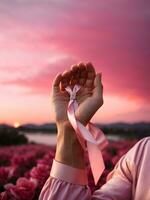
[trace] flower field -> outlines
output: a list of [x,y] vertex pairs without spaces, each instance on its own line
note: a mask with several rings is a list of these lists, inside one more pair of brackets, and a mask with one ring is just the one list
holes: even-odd
[[[38,200],[38,197],[43,186],[49,175],[52,163],[55,153],[55,147],[52,147],[43,145],[29,144],[30,145],[13,146],[0,148],[0,200]],[[105,183],[106,177],[108,173],[112,170],[114,166],[121,156],[125,154],[137,141],[136,140],[132,141],[133,140],[129,141],[110,142],[109,146],[103,151],[103,155],[105,163],[106,168],[97,186],[94,186],[94,184],[90,168],[87,161],[87,169],[89,181],[89,185],[92,191],[93,191]]]

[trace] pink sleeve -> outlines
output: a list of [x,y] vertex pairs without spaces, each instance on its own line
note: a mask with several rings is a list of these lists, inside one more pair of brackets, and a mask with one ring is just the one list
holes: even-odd
[[[54,160],[50,176],[43,188],[40,195],[39,200],[75,200],[79,199],[86,200],[110,200],[114,199],[119,200],[129,200],[133,199],[138,200],[149,200],[149,187],[150,179],[147,175],[149,168],[150,164],[149,160],[150,140],[150,136],[138,142],[126,155],[121,158],[117,164],[112,172],[108,175],[106,184],[105,184],[92,195],[88,186],[87,185],[87,180],[86,171],[78,169],[65,165]],[[143,186],[141,191],[141,185]]]
[[91,193],[89,188],[87,185],[87,174],[85,170],[74,168],[70,166],[60,163],[54,160],[53,163],[51,171],[50,176],[46,182],[42,190],[40,195],[39,200],[76,200],[78,199],[87,200],[91,199]]
[[60,180],[56,178],[50,177],[47,181],[43,188],[39,198],[39,200],[76,200],[78,199],[87,200],[91,199],[91,194],[89,188],[86,186],[77,185],[73,184]]
[[42,190],[40,195],[39,200],[75,200],[79,199],[86,200],[92,200],[96,199],[103,200],[109,200],[113,199],[122,200],[129,200],[131,196],[131,176],[130,172],[128,168],[126,159],[123,156],[115,168],[113,172],[109,175],[108,179],[109,179],[107,183],[93,194],[93,196],[92,197],[91,192],[87,184],[87,178],[86,171],[84,170],[78,169],[58,162],[54,160],[53,163],[49,179],[46,182]]
[[107,181],[99,190],[95,191],[92,197],[92,199],[109,200],[115,199],[118,200],[131,200],[132,192],[132,179],[130,162],[127,156],[123,156],[119,161],[112,172],[109,173],[107,177]]

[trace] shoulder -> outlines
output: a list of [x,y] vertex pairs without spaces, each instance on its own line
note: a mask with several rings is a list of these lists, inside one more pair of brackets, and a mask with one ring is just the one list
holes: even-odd
[[113,171],[110,172],[107,178],[107,180],[108,180],[115,176],[119,176],[123,179],[125,180],[132,181],[133,176],[133,172],[138,170],[141,165],[141,163],[144,163],[146,158],[146,161],[150,162],[149,156],[150,150],[150,137],[145,137],[137,142],[124,156],[122,156],[116,165]]
[[147,149],[148,148],[150,148],[150,137],[146,137],[140,140],[131,148],[127,154],[130,154],[130,152],[135,153],[139,153],[139,151],[143,151]]
[[150,137],[146,137],[142,139],[137,142],[134,146],[137,146],[146,145],[144,144],[149,145],[150,143]]
[[127,152],[126,157],[133,165],[138,165],[140,161],[141,163],[143,159],[143,158],[147,157],[147,153],[150,152],[150,137],[146,137],[140,140]]

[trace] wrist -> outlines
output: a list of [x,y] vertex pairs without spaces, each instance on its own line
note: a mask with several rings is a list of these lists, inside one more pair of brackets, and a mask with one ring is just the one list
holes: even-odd
[[70,120],[67,120],[63,121],[56,121],[57,131],[58,133],[63,131],[64,130],[69,130],[73,131],[74,130],[70,122],[68,121]]
[[57,145],[55,159],[56,160],[62,163],[78,168],[83,168],[85,167],[84,162],[84,151],[80,144],[76,135],[75,131],[71,125],[70,122],[64,122],[62,123],[56,123],[57,125],[58,134],[57,135]]

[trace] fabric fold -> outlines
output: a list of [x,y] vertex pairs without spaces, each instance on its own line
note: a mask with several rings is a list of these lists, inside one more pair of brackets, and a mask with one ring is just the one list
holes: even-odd
[[71,183],[81,185],[86,185],[88,184],[87,173],[85,169],[73,168],[75,167],[69,166],[67,165],[59,162],[55,160],[53,160],[53,163],[51,169],[50,176],[55,178],[56,177],[57,179],[65,181]]
[[98,181],[105,168],[103,159],[101,151],[102,150],[105,148],[108,143],[108,142],[105,136],[102,131],[93,124],[94,123],[89,122],[87,126],[88,127],[86,127],[77,120],[75,116],[75,113],[78,108],[78,104],[76,100],[76,95],[79,90],[80,90],[80,86],[79,85],[75,85],[73,89],[73,91],[69,86],[65,88],[67,92],[68,92],[70,96],[70,100],[68,106],[67,112],[69,120],[75,131],[78,139],[83,149],[88,152],[89,159],[92,172],[94,179],[95,184],[97,184]]

